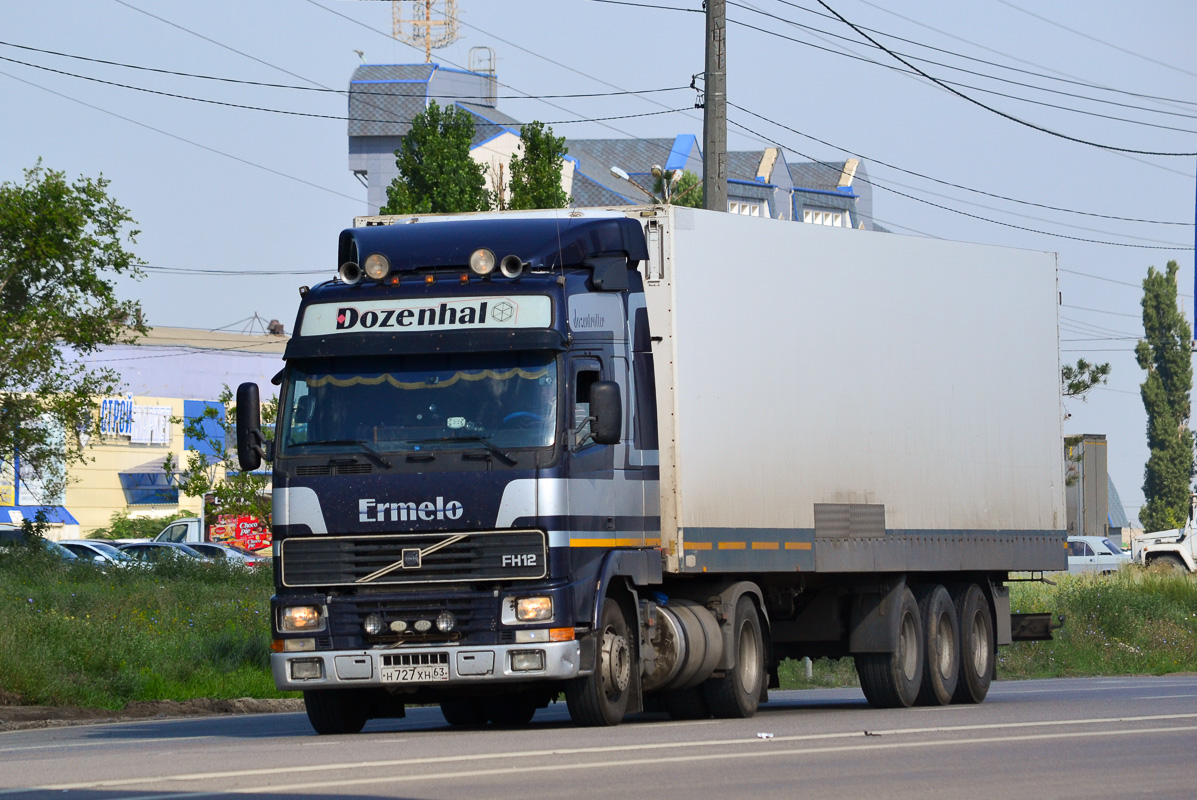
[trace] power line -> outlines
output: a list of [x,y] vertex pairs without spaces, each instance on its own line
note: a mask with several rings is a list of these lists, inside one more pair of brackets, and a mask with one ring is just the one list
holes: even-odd
[[[274,88],[319,93],[335,94],[343,96],[350,94],[349,90],[273,83],[177,71],[125,63],[0,41],[0,45],[28,51],[105,65],[166,75],[265,88]],[[484,95],[425,95],[436,99],[471,100],[506,99],[569,99],[642,95],[691,90],[688,85],[643,90],[622,90],[609,92],[579,93],[552,95],[504,95],[500,96]],[[352,92],[356,96],[369,96],[394,97],[393,93],[356,89]],[[29,66],[39,66],[5,58]],[[56,71],[46,67],[37,67],[51,71]],[[88,77],[65,73],[77,77]]]
[[1134,314],[1123,312],[1119,312],[1090,308],[1063,304],[1063,307],[1078,310],[1120,316],[1129,317],[1138,319],[1142,318],[1140,314]]
[[[0,55],[0,61],[5,61],[52,73],[111,86],[155,95],[232,108],[294,116],[341,121],[388,123],[408,123],[412,120],[399,119],[392,116],[387,119],[372,119],[294,111],[201,98],[126,84],[60,70],[6,57]],[[658,112],[651,112],[595,118],[543,121],[549,125],[559,125],[653,116],[689,110],[690,106]]]
[[992,113],[1029,128],[1055,137],[1100,149],[1142,155],[1170,157],[1190,157],[1197,156],[1197,152],[1178,152],[1150,151],[1103,144],[1064,134],[1022,119],[987,105],[959,91],[947,83],[927,73],[879,43],[828,5],[824,0],[815,0],[822,6],[861,36],[871,42],[888,55],[937,85],[964,100]]
[[197,142],[86,102],[4,71],[0,69],[0,74],[84,106],[176,140],[255,168],[314,188],[332,194],[360,203],[360,199],[254,162]]
[[[992,219],[940,204],[903,192],[870,179],[862,178],[858,178],[868,184],[888,192],[937,208],[981,221],[1028,232],[1080,242],[1141,249],[1160,250],[1194,250],[1192,246],[1169,246],[1134,244],[1093,239],[1052,232]],[[729,123],[764,140],[789,150],[816,163],[831,166],[790,146],[781,143],[736,121],[729,119]],[[728,106],[739,110],[789,131],[797,132],[783,124],[762,116],[729,102]]]

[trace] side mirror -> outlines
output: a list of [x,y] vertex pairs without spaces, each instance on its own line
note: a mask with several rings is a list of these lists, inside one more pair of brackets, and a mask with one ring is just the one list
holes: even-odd
[[593,418],[592,432],[593,440],[599,444],[614,444],[619,442],[622,428],[622,404],[619,384],[613,381],[597,381],[591,385],[589,398],[590,406],[590,413]]
[[258,469],[265,454],[264,439],[261,429],[260,400],[257,383],[247,382],[238,387],[236,399],[236,431],[238,459],[240,467],[243,471],[252,471]]

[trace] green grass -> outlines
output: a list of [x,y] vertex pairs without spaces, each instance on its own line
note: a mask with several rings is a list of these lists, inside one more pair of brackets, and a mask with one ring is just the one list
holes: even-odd
[[[295,696],[276,691],[269,670],[269,598],[273,588],[269,570],[249,571],[219,564],[174,564],[150,570],[128,569],[103,572],[88,564],[68,565],[36,549],[2,547],[0,559],[0,694],[16,694],[26,703],[117,709],[134,700]],[[1012,583],[1012,610],[1064,613],[1068,621],[1051,642],[1021,643],[999,649],[999,679],[1197,672],[1197,578],[1128,568],[1111,577],[1059,575],[1056,586],[1038,583]],[[783,689],[858,686],[852,659],[815,660],[809,681],[802,661],[785,661],[780,668]]]
[[32,704],[73,705],[117,709],[134,700],[289,696],[276,692],[269,670],[270,636],[268,617],[272,584],[269,570],[251,571],[220,564],[172,564],[152,569],[108,569],[106,574],[87,563],[68,565],[29,547],[0,548],[0,688]]

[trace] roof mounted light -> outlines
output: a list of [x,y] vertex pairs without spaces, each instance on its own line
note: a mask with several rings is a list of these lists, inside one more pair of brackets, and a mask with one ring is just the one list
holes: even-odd
[[390,267],[389,260],[383,255],[379,253],[370,254],[365,260],[364,265],[364,271],[367,276],[376,281],[381,281],[385,279],[390,271]]
[[484,248],[480,248],[472,253],[469,260],[469,264],[471,271],[480,276],[486,276],[490,274],[494,271],[496,264],[496,259],[493,252]]
[[350,285],[355,284],[361,279],[362,275],[361,267],[355,262],[351,261],[347,261],[339,267],[338,272],[340,279],[345,283]]

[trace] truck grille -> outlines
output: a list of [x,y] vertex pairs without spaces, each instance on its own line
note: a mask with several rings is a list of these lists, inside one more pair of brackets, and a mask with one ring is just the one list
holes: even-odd
[[547,575],[547,557],[544,533],[536,530],[460,533],[428,533],[396,535],[288,538],[281,543],[282,582],[288,587],[370,586],[514,579],[539,579]]
[[[329,627],[338,634],[354,638],[340,643],[347,647],[361,646],[358,639],[368,644],[393,643],[427,643],[457,641],[470,634],[494,631],[498,615],[498,600],[489,593],[464,595],[439,592],[415,592],[399,596],[374,597],[366,595],[352,595],[331,598],[329,602]],[[452,613],[455,619],[453,630],[443,634],[433,625],[426,634],[415,631],[416,622],[423,619],[433,623],[443,610]],[[371,636],[364,634],[363,623],[370,613],[382,617],[386,631],[381,634]],[[398,621],[406,623],[402,633],[394,632],[390,629],[391,624]]]

